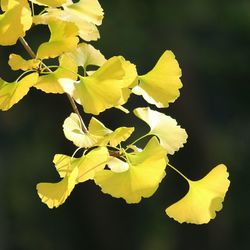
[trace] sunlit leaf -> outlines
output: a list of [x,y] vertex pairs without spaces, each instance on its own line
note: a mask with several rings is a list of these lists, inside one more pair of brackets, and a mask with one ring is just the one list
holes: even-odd
[[107,163],[109,159],[109,155],[108,151],[106,147],[99,147],[94,149],[87,154],[79,158],[72,158],[72,157],[60,154],[56,154],[53,161],[57,170],[61,177],[69,176],[75,168],[78,168],[78,175],[76,179],[77,184],[78,183],[85,182],[85,181],[93,179],[96,173],[104,168]]
[[5,1],[2,3],[1,1],[1,6],[5,12],[1,15],[0,16],[0,45],[14,45],[17,41],[19,37],[21,37],[25,36],[25,32],[30,29],[30,28],[32,24],[32,20],[30,8],[28,2],[25,0],[8,0],[10,1]]
[[98,145],[107,145],[108,143],[112,146],[115,147],[122,142],[127,140],[130,136],[133,133],[134,129],[133,127],[119,127],[121,128],[117,128],[114,132],[113,130],[110,134],[106,134],[106,136],[98,141]]
[[77,26],[78,30],[78,34],[83,40],[88,41],[96,40],[100,37],[99,32],[96,26],[102,24],[103,15],[103,11],[98,1],[96,0],[81,0],[76,3],[69,2],[69,4],[64,4],[62,9],[55,9],[51,8],[47,9],[47,12],[41,15],[33,17],[33,22],[36,24],[46,24],[50,21],[58,19],[63,21],[72,22]]
[[82,105],[86,113],[91,113],[97,115],[107,109],[116,106],[120,105],[120,101],[122,97],[123,78],[125,74],[122,65],[120,57],[112,57],[92,75],[87,77],[81,77],[79,82],[75,83],[75,90],[73,93],[73,97],[78,103]]
[[70,92],[74,87],[74,81],[77,80],[77,66],[74,60],[66,54],[62,54],[64,55],[60,56],[59,63],[59,67],[53,72],[49,73],[46,75],[40,76],[37,82],[34,86],[34,87],[43,91],[47,93],[56,93],[61,94],[66,92]]
[[181,75],[181,70],[178,63],[175,58],[174,54],[170,51],[166,51],[161,57],[153,69],[145,75],[139,76],[140,84],[133,89],[134,93],[138,95],[142,95],[143,97],[148,103],[156,105],[159,108],[168,107],[170,103],[174,102],[180,95],[179,90],[182,86],[180,79]]
[[58,20],[51,20],[49,23],[50,32],[51,32],[50,40],[47,42],[41,44],[38,49],[37,53],[37,57],[41,59],[49,58],[53,58],[58,56],[65,52],[68,52],[73,50],[76,49],[79,39],[77,38],[78,30],[78,29],[74,23],[66,22]]
[[13,105],[20,101],[28,92],[30,88],[31,87],[35,84],[38,78],[38,74],[37,73],[33,73],[28,75],[23,78],[18,82],[16,82],[10,83],[6,82],[0,78],[0,109],[5,111],[6,110],[10,109]]
[[179,150],[186,142],[188,136],[187,135],[186,131],[180,127],[177,123],[175,119],[171,118],[171,117],[157,111],[152,110],[148,107],[146,108],[136,108],[134,111],[135,115],[144,121],[149,125],[151,130],[150,130],[149,134],[154,135],[155,135],[159,138],[160,142],[160,143],[166,150],[168,154],[174,154],[174,152]]
[[20,69],[24,71],[31,69],[37,69],[39,64],[40,64],[40,61],[36,59],[32,59],[28,60],[23,59],[20,55],[14,54],[10,54],[8,63],[12,69],[13,70],[20,70]]
[[188,180],[189,186],[189,191],[183,198],[166,209],[166,214],[180,223],[186,222],[187,223],[202,224],[207,223],[216,216],[216,212],[222,210],[222,203],[231,181],[228,180],[228,174],[226,166],[221,163],[212,170],[203,178],[197,181],[192,181]]
[[120,127],[113,131],[105,127],[105,125],[92,116],[88,127],[88,131],[84,132],[82,128],[81,121],[77,114],[72,113],[69,117],[65,119],[63,126],[63,130],[66,138],[74,143],[78,147],[88,148],[95,146],[105,146],[109,144],[114,147],[123,141],[129,138],[135,128]]
[[78,168],[76,168],[70,173],[70,175],[64,177],[60,182],[56,183],[41,183],[37,184],[37,190],[38,194],[42,201],[44,203],[50,208],[56,208],[62,204],[63,204],[70,194],[74,188],[76,184],[76,179],[78,175]]
[[101,25],[103,17],[103,10],[98,1],[96,0],[80,0],[79,2],[71,4],[64,6],[64,17],[66,20],[74,22],[77,26],[79,30],[79,34],[81,38],[87,41],[96,40],[99,38],[99,33],[95,25]]
[[70,53],[68,53],[76,62],[78,66],[82,66],[86,71],[87,66],[89,65],[102,66],[106,61],[105,57],[103,56],[99,50],[95,49],[92,45],[84,43],[80,43],[82,44],[78,44],[77,48],[73,51]]
[[112,172],[119,173],[121,173],[127,171],[129,168],[129,164],[126,162],[119,159],[115,157],[111,157],[111,158],[108,162],[107,164],[109,168],[110,168]]
[[161,181],[165,175],[165,169],[167,161],[165,154],[165,150],[161,147],[156,137],[153,137],[148,143],[142,152],[136,153],[127,154],[127,162],[129,166],[127,170],[122,172],[109,170],[104,170],[97,172],[94,178],[96,184],[102,188],[102,192],[112,195],[113,197],[125,199],[127,203],[136,203],[140,202],[141,198],[144,197],[146,198],[152,196],[157,189]]
[[84,132],[82,129],[81,123],[80,119],[78,115],[74,113],[70,113],[72,114],[67,118],[66,118],[64,122],[63,127],[64,134],[67,139],[71,141],[78,147],[88,148],[94,146],[96,142],[100,139],[100,137],[95,135],[90,132]]

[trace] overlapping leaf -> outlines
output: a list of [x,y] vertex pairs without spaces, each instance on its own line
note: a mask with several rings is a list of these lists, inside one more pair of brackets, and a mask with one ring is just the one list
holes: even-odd
[[24,36],[26,31],[30,29],[32,22],[31,11],[28,2],[25,0],[11,0],[7,1],[1,2],[1,8],[6,12],[1,15],[0,16],[0,45],[14,45],[17,41],[19,37],[23,37]]
[[13,105],[20,101],[28,92],[30,88],[31,87],[35,84],[38,78],[38,74],[37,73],[33,73],[28,75],[23,78],[18,82],[16,82],[10,83],[6,82],[0,78],[0,109],[5,111],[6,110],[10,109]]
[[148,143],[142,152],[134,154],[127,154],[127,162],[129,165],[127,171],[120,171],[104,170],[97,172],[94,178],[95,182],[102,188],[102,192],[112,195],[113,197],[125,199],[127,203],[136,203],[140,202],[141,198],[144,197],[146,198],[151,196],[157,189],[161,181],[165,175],[165,169],[167,161],[165,154],[165,150],[161,147],[156,137],[153,137]]
[[107,128],[99,121],[96,118],[92,117],[89,124],[87,132],[84,132],[82,128],[80,119],[76,113],[72,113],[69,117],[65,119],[63,126],[64,133],[66,138],[74,143],[78,147],[82,147],[87,148],[95,146],[105,146],[109,144],[114,147],[123,141],[125,141],[131,135],[135,128],[122,127],[118,128],[114,131]]
[[216,216],[216,211],[220,211],[222,208],[222,203],[231,181],[228,180],[228,174],[226,166],[221,163],[208,173],[205,177],[200,180],[196,181],[192,181],[188,180],[189,187],[189,191],[183,198],[166,209],[167,215],[171,217],[180,223],[186,222],[187,223],[202,224],[207,223]]
[[41,44],[38,49],[37,53],[37,57],[41,59],[50,58],[54,58],[60,55],[65,52],[68,52],[74,50],[77,46],[79,39],[77,38],[78,30],[78,29],[74,23],[57,20],[50,20],[48,24],[50,29],[51,34],[50,39],[49,41]]
[[43,203],[47,204],[49,208],[57,207],[63,204],[74,188],[76,184],[90,180],[94,178],[95,173],[103,169],[108,161],[109,157],[108,150],[104,147],[100,147],[93,150],[89,153],[85,155],[80,158],[72,158],[68,156],[56,154],[53,161],[55,165],[58,172],[63,179],[57,183],[41,183],[37,184],[37,192]]
[[78,168],[75,168],[71,173],[59,182],[57,183],[41,183],[37,184],[37,190],[38,194],[42,201],[44,203],[50,208],[56,208],[62,204],[63,204],[70,194],[74,188],[76,184],[76,179],[78,175]]
[[64,6],[64,17],[66,20],[74,22],[77,26],[79,30],[79,36],[83,39],[87,41],[96,40],[99,38],[99,33],[95,25],[101,25],[103,17],[103,10],[98,1],[96,0],[80,0],[79,2],[67,5]]
[[181,71],[173,53],[170,51],[166,51],[161,57],[153,69],[145,75],[139,76],[140,84],[133,89],[133,92],[138,95],[142,95],[143,97],[148,103],[156,105],[159,108],[168,107],[170,103],[174,102],[180,95],[179,90],[182,86],[180,79],[181,75]]
[[161,144],[166,150],[168,154],[174,154],[174,152],[179,150],[179,148],[183,147],[183,144],[186,143],[187,138],[187,134],[185,130],[180,127],[177,123],[175,119],[171,118],[171,117],[157,111],[152,110],[148,107],[149,108],[136,108],[134,111],[135,115],[144,121],[149,125],[151,130],[150,130],[149,134],[154,135],[156,135],[159,139]]
[[68,53],[68,56],[72,57],[72,58],[77,64],[77,65],[82,67],[86,70],[88,65],[102,66],[106,61],[105,57],[102,54],[99,50],[95,49],[92,45],[85,43],[80,43],[82,44],[78,44],[77,48],[75,50],[70,53]]
[[106,147],[99,147],[94,149],[87,154],[79,158],[72,158],[72,157],[60,154],[56,154],[53,161],[58,172],[61,178],[62,177],[69,176],[75,168],[78,168],[78,174],[76,178],[76,182],[78,183],[85,182],[85,181],[93,179],[96,173],[97,172],[103,169],[107,163],[109,159],[109,155],[108,151]]
[[91,113],[97,115],[107,109],[117,106],[121,104],[123,83],[123,79],[125,75],[122,65],[122,61],[120,57],[112,57],[101,67],[94,73],[90,76],[86,77],[81,77],[79,82],[75,83],[75,90],[73,93],[73,97],[78,103],[82,105],[86,113]]
[[60,94],[73,91],[74,87],[74,81],[77,80],[77,66],[75,62],[71,57],[66,54],[64,54],[60,57],[59,62],[59,67],[53,72],[48,72],[48,74],[43,76],[40,76],[37,82],[34,86],[34,87],[43,91],[47,93],[56,93]]
[[31,69],[37,69],[40,63],[40,61],[36,59],[34,59],[26,60],[19,55],[15,54],[10,54],[8,63],[10,66],[12,70],[20,70],[20,69],[24,71]]
[[80,0],[79,2],[75,3],[70,2],[63,5],[63,9],[55,9],[51,8],[47,9],[47,13],[37,16],[33,17],[33,23],[37,24],[41,23],[46,24],[50,21],[55,20],[60,20],[68,22],[73,22],[77,26],[78,30],[78,34],[83,40],[88,41],[96,40],[100,37],[99,32],[96,26],[101,25],[103,17],[103,11],[98,1],[96,0]]

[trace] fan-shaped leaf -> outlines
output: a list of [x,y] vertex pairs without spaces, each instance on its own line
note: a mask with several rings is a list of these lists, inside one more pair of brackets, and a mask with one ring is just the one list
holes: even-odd
[[171,117],[157,111],[152,110],[149,108],[136,108],[134,111],[135,115],[144,121],[149,125],[151,130],[150,130],[149,134],[156,135],[160,140],[161,145],[165,148],[168,154],[174,154],[174,152],[179,150],[179,148],[183,147],[183,144],[186,143],[187,137],[188,137],[186,131],[180,127],[177,123],[175,119],[171,118]]
[[149,72],[143,76],[139,76],[140,84],[133,89],[133,92],[138,95],[142,95],[143,97],[148,103],[156,105],[159,108],[168,107],[170,103],[174,102],[180,95],[179,90],[182,86],[182,84],[179,78],[181,77],[181,71],[173,53],[170,51],[166,51],[161,57],[153,69]]
[[216,211],[220,211],[222,208],[222,203],[231,181],[228,180],[228,174],[226,166],[221,163],[208,173],[205,177],[200,180],[196,181],[188,181],[189,185],[189,191],[183,198],[166,209],[166,214],[180,223],[186,222],[187,223],[202,224],[207,223],[216,216]]

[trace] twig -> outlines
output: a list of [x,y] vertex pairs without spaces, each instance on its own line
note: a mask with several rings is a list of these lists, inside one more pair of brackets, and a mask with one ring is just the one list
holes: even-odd
[[[66,94],[69,100],[71,105],[74,112],[78,115],[81,122],[82,128],[82,130],[86,133],[88,132],[87,128],[85,124],[75,103],[75,102],[71,96],[67,93]],[[19,40],[27,52],[31,57],[31,58],[36,59],[36,55],[29,45],[23,37],[19,37]],[[47,66],[43,63],[47,71],[52,72]]]

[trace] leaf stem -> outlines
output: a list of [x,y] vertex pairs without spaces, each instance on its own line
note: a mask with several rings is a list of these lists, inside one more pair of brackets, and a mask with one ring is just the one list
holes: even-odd
[[[150,135],[151,134],[146,134],[142,136],[135,140],[134,142],[130,143],[130,145],[128,146],[133,145],[144,138]],[[128,147],[127,146],[127,148],[128,148]]]
[[[86,134],[88,131],[86,125],[85,125],[78,109],[75,103],[75,102],[71,96],[67,93],[66,94],[69,100],[71,105],[74,112],[78,115],[81,122],[82,129]],[[19,40],[29,55],[34,59],[36,59],[36,55],[29,45],[23,37],[19,37]],[[52,72],[44,63],[43,64],[49,72]]]
[[190,180],[183,174],[177,169],[175,167],[168,163],[167,165],[171,168],[181,176],[188,182],[190,182]]

